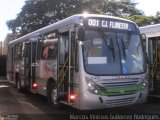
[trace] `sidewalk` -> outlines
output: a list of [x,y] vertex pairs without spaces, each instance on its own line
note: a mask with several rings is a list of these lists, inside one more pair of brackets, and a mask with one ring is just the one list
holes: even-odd
[[0,82],[9,82],[6,77],[2,76],[0,76]]

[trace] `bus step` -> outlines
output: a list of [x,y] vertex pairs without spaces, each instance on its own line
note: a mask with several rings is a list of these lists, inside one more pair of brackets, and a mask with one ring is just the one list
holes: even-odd
[[64,101],[60,101],[60,103],[62,103],[66,105],[68,105],[68,102]]

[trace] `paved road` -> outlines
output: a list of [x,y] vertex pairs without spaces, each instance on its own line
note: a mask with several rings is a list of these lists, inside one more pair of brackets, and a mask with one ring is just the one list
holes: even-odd
[[[97,119],[108,119],[114,117],[116,120],[115,116],[123,119],[124,116],[116,116],[117,115],[121,115],[126,114],[125,117],[129,117],[126,119],[130,119],[130,117],[132,117],[132,119],[140,117],[144,117],[142,116],[136,116],[137,113],[139,115],[145,114],[146,115],[152,114],[152,116],[144,116],[147,117],[155,117],[160,120],[160,118],[158,118],[157,114],[160,114],[160,101],[155,101],[154,99],[150,99],[148,103],[141,105],[123,107],[108,109],[99,110],[87,111],[81,111],[65,106],[66,107],[62,110],[55,109],[50,106],[49,105],[46,98],[40,95],[28,93],[19,93],[15,88],[15,86],[7,81],[0,81],[0,111],[1,117],[0,115],[0,120],[4,120],[4,118],[8,118],[17,120],[57,120],[64,119],[62,120],[69,119],[77,119],[75,120],[82,119],[92,119],[90,118]],[[136,115],[134,116],[127,116],[130,115],[132,114]]]

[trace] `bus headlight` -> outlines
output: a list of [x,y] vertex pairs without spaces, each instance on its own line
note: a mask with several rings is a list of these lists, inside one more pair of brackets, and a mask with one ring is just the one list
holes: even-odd
[[145,79],[142,83],[141,89],[143,90],[144,89],[148,86],[148,81],[146,80]]
[[88,87],[88,91],[94,94],[100,94],[99,86],[95,83],[92,81],[94,80],[92,80],[87,77],[85,79],[87,83]]

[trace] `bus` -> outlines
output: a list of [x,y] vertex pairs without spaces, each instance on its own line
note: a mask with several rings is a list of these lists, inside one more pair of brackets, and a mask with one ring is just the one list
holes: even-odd
[[146,102],[148,94],[147,69],[145,56],[139,29],[134,22],[120,18],[103,15],[89,14],[77,14],[40,29],[19,38],[9,43],[8,63],[7,64],[8,79],[16,84],[17,90],[26,89],[34,93],[38,93],[47,97],[49,102],[55,107],[60,107],[63,103],[77,109],[84,110],[98,109],[128,105],[142,103]]
[[160,93],[159,91],[160,89],[160,24],[153,24],[155,25],[150,25],[142,27],[139,28],[141,33],[146,35],[146,39],[147,40],[143,41],[145,47],[145,51],[147,55],[148,61],[148,66],[150,71],[149,72],[149,86],[151,93]]

